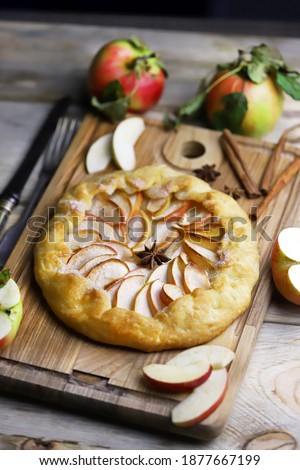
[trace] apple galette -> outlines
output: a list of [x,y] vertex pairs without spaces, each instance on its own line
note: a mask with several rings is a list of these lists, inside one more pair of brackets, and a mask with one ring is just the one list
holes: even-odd
[[155,351],[174,348],[186,348],[206,342],[219,334],[236,318],[243,313],[250,302],[252,289],[258,279],[259,259],[256,241],[251,238],[251,227],[248,217],[235,200],[224,193],[214,190],[205,182],[193,176],[177,172],[164,165],[152,165],[129,172],[120,171],[99,177],[69,189],[58,203],[56,213],[50,221],[46,236],[35,246],[35,277],[51,309],[68,326],[94,340],[105,343],[126,346],[146,351]]

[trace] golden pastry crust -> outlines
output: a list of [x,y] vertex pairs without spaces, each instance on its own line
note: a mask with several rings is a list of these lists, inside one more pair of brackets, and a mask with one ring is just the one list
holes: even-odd
[[[55,216],[51,219],[46,236],[35,246],[34,261],[35,277],[47,302],[53,311],[66,325],[88,337],[99,342],[130,347],[145,351],[156,351],[177,348],[186,348],[206,342],[218,335],[239,316],[243,313],[250,303],[252,290],[258,278],[259,272],[259,258],[256,241],[251,240],[251,224],[246,214],[235,200],[222,192],[212,190],[208,184],[193,176],[179,173],[163,165],[157,166],[152,165],[128,173],[121,171],[102,176],[72,188],[65,193],[59,202]],[[226,232],[219,246],[220,261],[210,279],[210,289],[198,288],[174,301],[150,318],[135,311],[112,306],[112,301],[103,288],[97,288],[93,279],[82,275],[78,269],[71,269],[67,263],[80,247],[74,238],[74,232],[77,224],[84,229],[83,223],[98,194],[108,197],[117,192],[121,191],[129,195],[142,192],[145,198],[162,199],[171,195],[177,201],[192,201],[203,206],[206,211],[219,219]],[[234,238],[228,235],[228,228],[234,219]]]

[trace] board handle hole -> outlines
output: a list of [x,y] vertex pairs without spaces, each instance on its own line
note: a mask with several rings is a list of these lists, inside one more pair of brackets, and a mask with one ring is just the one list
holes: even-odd
[[197,158],[203,156],[206,151],[206,149],[204,145],[197,141],[185,141],[187,142],[183,142],[181,149],[181,155],[186,158],[191,159]]

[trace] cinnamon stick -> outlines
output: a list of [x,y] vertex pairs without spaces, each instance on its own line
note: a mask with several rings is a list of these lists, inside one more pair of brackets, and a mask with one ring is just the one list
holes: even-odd
[[233,169],[244,188],[248,198],[256,198],[262,195],[261,194],[257,184],[253,180],[250,175],[249,170],[242,156],[239,148],[230,130],[224,129],[222,136],[221,134],[220,142],[225,154],[229,161]]
[[251,220],[257,220],[263,213],[269,204],[277,195],[292,179],[297,173],[300,169],[300,158],[296,158],[281,174],[271,188],[267,195],[262,201],[258,207],[256,212],[249,215]]
[[291,132],[300,126],[298,123],[285,131],[280,138],[273,151],[271,155],[264,174],[260,187],[261,192],[263,195],[267,195],[269,193],[272,183],[277,165],[287,140],[290,133]]

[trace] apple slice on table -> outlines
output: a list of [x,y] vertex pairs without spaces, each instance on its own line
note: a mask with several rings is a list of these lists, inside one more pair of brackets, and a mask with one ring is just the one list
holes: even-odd
[[176,393],[188,391],[202,384],[208,379],[212,372],[212,368],[209,363],[201,362],[182,367],[182,366],[163,364],[150,364],[143,367],[143,374],[148,381],[155,386],[163,390]]
[[95,141],[91,146],[88,151],[86,158],[86,168],[88,173],[93,173],[103,171],[108,165],[112,159],[112,139],[113,133],[109,133],[102,136]]
[[219,369],[226,368],[232,361],[235,357],[235,353],[229,348],[221,345],[209,344],[197,346],[187,349],[177,354],[171,359],[166,363],[173,365],[179,365],[183,366],[203,361],[204,362],[208,362],[215,369]]
[[204,420],[214,411],[220,406],[226,394],[228,379],[227,369],[223,368],[218,370],[213,370],[207,380],[203,383],[195,388],[190,395],[173,408],[171,416],[172,423],[177,426],[185,427],[194,425]]
[[271,267],[273,279],[276,287],[283,297],[287,300],[297,305],[300,305],[300,228],[296,227],[289,227],[282,230],[277,237],[272,251],[271,262]]
[[12,343],[17,333],[22,317],[22,302],[19,288],[17,284],[10,276],[10,272],[6,269],[0,272],[0,350],[4,349]]
[[137,294],[145,283],[145,277],[142,275],[134,275],[123,279],[117,291],[115,296],[113,305],[117,307],[132,310],[134,301]]
[[184,270],[183,279],[184,285],[186,292],[192,293],[196,288],[209,289],[210,287],[210,282],[206,273],[204,269],[195,264],[190,262],[185,266]]
[[134,303],[134,310],[142,315],[143,315],[150,318],[153,316],[149,305],[148,299],[148,295],[151,284],[147,282],[140,290],[136,296]]
[[134,147],[137,141],[145,129],[145,124],[143,119],[139,117],[132,117],[124,120],[119,123],[116,128],[113,134],[112,143],[113,154],[114,160],[117,166],[125,171],[129,171],[134,169],[136,165],[136,158],[135,151]]
[[128,272],[128,268],[126,264],[122,261],[117,259],[111,259],[104,261],[89,272],[87,279],[93,282],[96,288],[103,289],[113,282],[125,276]]
[[162,287],[160,295],[162,302],[166,305],[168,305],[173,301],[183,296],[183,291],[177,286],[173,284],[164,284]]
[[96,257],[106,255],[114,256],[118,254],[113,248],[107,245],[103,244],[92,244],[83,248],[71,256],[68,261],[67,264],[68,269],[79,269],[83,267],[87,263],[92,260]]
[[162,301],[160,295],[164,283],[158,279],[154,280],[156,281],[151,282],[150,287],[148,293],[148,300],[150,309],[153,316],[159,311],[161,311],[165,306]]

